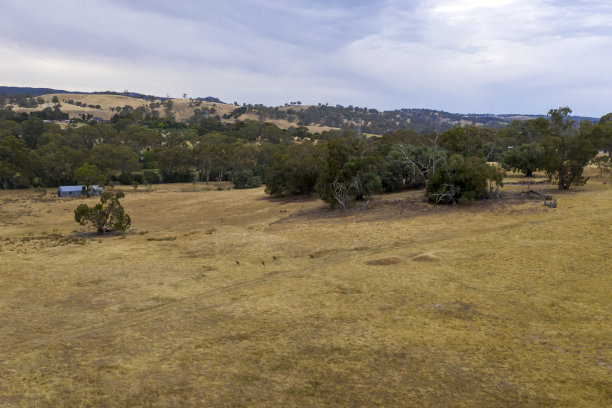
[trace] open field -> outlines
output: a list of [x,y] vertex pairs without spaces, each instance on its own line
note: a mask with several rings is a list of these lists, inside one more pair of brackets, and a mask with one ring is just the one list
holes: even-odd
[[[33,191],[0,191],[0,407],[37,407],[322,406],[456,406],[475,407],[523,406],[612,407],[612,188],[598,179],[572,192],[559,193],[554,187],[542,185],[559,200],[557,209],[547,209],[540,201],[511,199],[481,202],[466,206],[436,207],[417,201],[419,191],[377,197],[369,208],[333,213],[316,199],[289,200],[268,198],[261,189],[218,191],[200,184],[155,185],[151,191],[127,189],[123,203],[134,227],[126,235],[95,236],[72,221],[77,204],[97,199],[68,199]],[[506,196],[522,187],[506,186]]]

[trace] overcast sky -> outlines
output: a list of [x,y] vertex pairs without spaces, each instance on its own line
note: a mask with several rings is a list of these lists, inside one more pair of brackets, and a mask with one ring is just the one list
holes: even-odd
[[126,90],[162,96],[215,96],[227,102],[277,104],[300,100],[303,104],[324,103],[372,107],[380,109],[428,108],[460,113],[518,113],[545,114],[551,107],[570,106],[576,115],[599,117],[612,111],[612,0],[383,0],[216,0],[103,0],[0,0],[0,85],[46,87],[85,91]]

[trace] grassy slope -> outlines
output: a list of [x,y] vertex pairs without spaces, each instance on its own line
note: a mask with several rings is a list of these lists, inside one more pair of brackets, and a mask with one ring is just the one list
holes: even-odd
[[612,405],[612,278],[610,274],[612,207],[612,188],[595,180],[577,192],[558,194],[559,208],[550,211],[536,201],[498,203],[484,202],[465,207],[441,207],[394,201],[417,192],[382,197],[367,211],[358,209],[345,215],[330,212],[317,200],[271,200],[260,190],[204,191],[205,185],[156,185],[151,192],[127,192],[124,205],[133,218],[133,231],[126,236],[95,237],[73,234],[72,210],[85,199],[63,199],[30,191],[0,192],[0,285],[4,290],[0,302],[0,406],[586,406],[600,407]]
[[[38,111],[54,105],[51,101],[53,96],[57,96],[60,101],[62,111],[69,114],[69,118],[78,117],[82,114],[88,114],[108,120],[115,114],[108,108],[113,107],[129,105],[135,108],[145,105],[149,105],[151,102],[141,99],[119,95],[97,94],[50,94],[41,96],[48,102],[36,108],[26,108],[14,107],[14,112],[27,112]],[[218,111],[214,114],[221,117],[225,114],[228,114],[238,107],[233,105],[208,102],[203,102],[199,107],[194,105],[190,107],[190,101],[183,99],[173,99],[174,105],[173,112],[177,121],[185,121],[192,117],[195,109],[207,107],[209,108],[213,107]],[[283,129],[298,125],[285,120],[268,120]],[[101,109],[78,106],[62,102],[71,99],[75,101],[83,102],[89,105],[100,105]],[[327,126],[307,126],[311,132],[320,133],[326,130],[335,129]],[[238,119],[243,120],[258,120],[257,115],[251,114],[245,114]],[[306,108],[306,106],[291,106],[289,107],[281,107],[278,109],[292,109],[297,110]],[[162,117],[164,116],[164,106],[157,109]],[[228,120],[222,119],[224,123],[235,122],[234,118]]]

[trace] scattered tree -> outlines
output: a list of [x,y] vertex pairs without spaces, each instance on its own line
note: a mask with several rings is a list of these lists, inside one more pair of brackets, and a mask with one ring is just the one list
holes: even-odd
[[589,163],[597,167],[600,171],[600,177],[603,177],[604,173],[608,173],[612,172],[612,159],[607,155],[601,155],[596,157]]
[[597,155],[597,150],[588,134],[578,133],[572,130],[573,121],[570,117],[571,110],[568,106],[557,109],[551,109],[548,114],[551,121],[550,135],[545,140],[542,145],[544,157],[543,166],[550,180],[558,184],[559,189],[568,189],[572,186],[584,185],[588,179],[583,177],[583,168]]
[[75,221],[84,226],[90,225],[97,229],[97,234],[102,234],[114,231],[125,231],[131,226],[131,220],[128,214],[124,210],[123,206],[120,204],[119,199],[124,197],[123,192],[112,193],[106,192],[101,195],[99,203],[90,208],[87,204],[80,204],[75,210],[74,215]]

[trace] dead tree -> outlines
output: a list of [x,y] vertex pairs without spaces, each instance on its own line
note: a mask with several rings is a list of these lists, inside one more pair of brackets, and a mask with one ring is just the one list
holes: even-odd
[[541,191],[531,190],[530,184],[527,190],[522,190],[521,193],[518,193],[518,196],[528,198],[532,198],[539,199],[543,200],[544,205],[550,208],[557,208],[557,203],[556,198],[550,195],[545,194],[543,190]]
[[428,197],[431,200],[435,201],[436,204],[445,203],[456,203],[456,198],[459,194],[460,190],[459,188],[452,184],[442,184],[443,189],[441,193],[430,193]]
[[412,170],[414,175],[418,174],[423,180],[427,180],[430,175],[434,174],[439,165],[446,165],[446,152],[439,147],[438,142],[439,135],[436,131],[435,137],[427,139],[431,142],[431,152],[426,162],[416,161],[411,158],[408,150],[404,145],[400,145],[400,150],[406,163]]
[[346,211],[349,203],[351,199],[350,188],[345,184],[347,183],[339,182],[337,179],[330,184],[334,192],[334,198],[343,210]]

